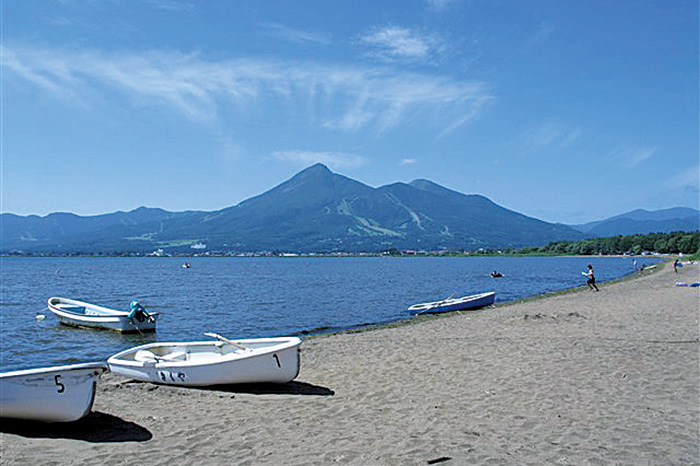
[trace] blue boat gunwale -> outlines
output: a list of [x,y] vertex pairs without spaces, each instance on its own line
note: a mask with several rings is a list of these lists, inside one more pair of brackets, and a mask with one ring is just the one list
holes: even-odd
[[99,305],[73,299],[58,297],[51,297],[48,301],[48,306],[50,310],[82,317],[108,317],[112,318],[117,317],[119,318],[128,316],[129,312],[127,311],[113,309]]

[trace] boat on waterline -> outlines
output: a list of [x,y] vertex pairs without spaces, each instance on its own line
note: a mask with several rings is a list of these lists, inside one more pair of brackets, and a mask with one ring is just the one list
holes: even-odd
[[676,282],[675,286],[686,287],[700,287],[700,281],[698,282],[693,282],[689,283],[685,282]]
[[132,332],[148,332],[155,331],[158,314],[149,312],[136,301],[131,301],[129,311],[120,311],[76,300],[58,297],[53,297],[48,300],[48,309],[59,318],[60,323],[76,327],[106,329],[127,333]]
[[0,373],[0,417],[45,422],[73,422],[85,416],[92,410],[98,377],[109,368],[104,362],[95,362],[22,370]]
[[461,310],[475,309],[491,305],[495,302],[495,292],[487,292],[479,294],[466,296],[458,298],[449,298],[440,301],[416,304],[409,307],[408,310],[411,314],[415,315],[427,313],[440,313]]
[[258,383],[286,383],[297,377],[300,367],[299,347],[303,341],[297,337],[284,337],[230,340],[219,335],[209,333],[204,335],[215,337],[216,341],[172,342],[160,342],[143,345],[126,350],[111,356],[107,362],[112,372],[134,380],[172,385],[189,386],[201,386]]

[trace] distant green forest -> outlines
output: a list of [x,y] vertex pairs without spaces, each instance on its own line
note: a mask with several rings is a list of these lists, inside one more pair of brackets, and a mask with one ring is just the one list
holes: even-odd
[[586,239],[574,242],[563,241],[557,242],[552,242],[545,246],[538,248],[525,248],[507,252],[522,254],[548,254],[559,255],[563,254],[582,255],[611,255],[652,253],[673,254],[695,254],[700,252],[700,231],[690,232],[677,231],[669,233],[657,233],[607,237]]

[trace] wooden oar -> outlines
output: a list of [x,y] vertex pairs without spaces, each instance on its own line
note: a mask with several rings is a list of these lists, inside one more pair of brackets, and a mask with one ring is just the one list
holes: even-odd
[[220,335],[215,333],[204,333],[205,336],[207,336],[215,338],[221,341],[238,348],[244,350],[248,349],[248,348],[235,342]]

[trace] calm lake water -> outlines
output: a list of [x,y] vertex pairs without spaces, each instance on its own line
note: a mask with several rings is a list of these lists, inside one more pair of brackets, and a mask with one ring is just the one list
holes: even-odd
[[[62,258],[0,258],[0,367],[3,371],[25,368],[105,359],[116,352],[140,344],[157,341],[202,340],[204,332],[215,332],[231,338],[296,335],[327,328],[334,329],[410,318],[406,308],[415,303],[496,290],[498,302],[576,287],[585,282],[581,273],[589,262],[593,265],[599,282],[617,278],[633,272],[633,258],[605,257],[578,258],[570,257],[453,257],[281,258],[188,258],[192,268],[181,268],[182,258]],[[53,296],[71,298],[124,310],[130,301],[136,299],[153,312],[161,312],[157,333],[144,335],[122,335],[115,332],[79,329],[59,325],[57,319],[46,308],[47,299]],[[488,275],[493,270],[502,271],[504,278],[494,279]],[[46,320],[36,320],[37,313],[46,315]]]

